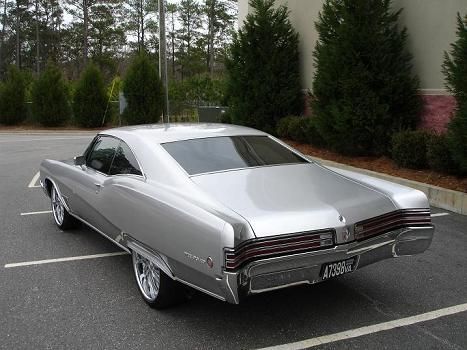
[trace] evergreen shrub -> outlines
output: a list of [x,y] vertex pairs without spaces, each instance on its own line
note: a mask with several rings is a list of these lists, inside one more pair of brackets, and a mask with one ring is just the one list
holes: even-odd
[[434,170],[438,172],[450,174],[454,174],[458,172],[457,166],[453,159],[449,145],[449,141],[447,135],[433,135],[428,139],[427,150],[427,159],[430,169]]
[[463,20],[459,13],[457,19],[458,25],[457,34],[458,38],[456,42],[452,44],[450,53],[445,53],[445,58],[443,66],[443,71],[446,78],[446,84],[449,90],[454,96],[457,102],[457,108],[453,117],[448,126],[448,139],[450,152],[459,170],[463,174],[467,174],[467,14]]
[[289,10],[283,5],[275,6],[274,0],[250,0],[252,11],[247,16],[243,25],[234,36],[226,61],[227,81],[227,96],[232,117],[234,123],[249,126],[271,133],[275,132],[277,123],[280,119],[289,115],[300,115],[304,107],[304,99],[301,86],[298,48],[299,38],[289,19]]
[[427,158],[427,146],[430,136],[427,132],[418,130],[414,131],[404,131],[394,134],[392,141],[392,157],[396,164],[401,167],[415,169],[424,169],[428,167]]
[[27,118],[26,97],[26,83],[22,72],[17,67],[12,65],[8,69],[5,81],[0,88],[0,124],[9,125],[15,125],[21,123]]
[[129,67],[123,82],[123,92],[127,102],[127,106],[124,112],[123,116],[127,123],[131,125],[136,124],[153,123],[157,123],[160,119],[162,115],[164,101],[162,84],[155,66],[146,53],[143,52],[135,56]]
[[64,78],[60,69],[54,65],[48,64],[44,72],[33,83],[31,91],[32,105],[32,110],[35,121],[36,119],[42,126],[54,127],[63,125],[71,118],[71,112],[69,98],[69,87],[67,82]]
[[381,155],[390,151],[391,137],[395,132],[416,128],[421,110],[421,100],[418,94],[419,81],[412,73],[412,57],[406,50],[407,32],[405,28],[400,29],[398,19],[401,11],[393,11],[391,0],[326,0],[316,25],[319,37],[314,53],[316,71],[313,86],[312,109],[318,131],[329,147],[342,153],[353,155]]
[[105,114],[108,100],[106,89],[101,72],[95,64],[91,62],[87,65],[75,87],[73,102],[73,107],[74,117],[77,124],[82,127],[91,128],[102,126],[102,122]]

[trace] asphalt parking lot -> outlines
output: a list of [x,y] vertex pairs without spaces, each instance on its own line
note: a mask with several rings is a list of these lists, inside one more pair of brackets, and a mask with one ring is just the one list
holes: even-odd
[[[422,255],[389,260],[358,270],[354,273],[313,286],[296,287],[251,297],[240,305],[230,305],[196,292],[191,300],[173,309],[161,311],[150,309],[140,297],[131,269],[130,257],[118,248],[98,234],[85,227],[62,233],[55,225],[51,216],[49,202],[34,180],[41,160],[45,158],[64,159],[80,154],[92,138],[91,134],[77,133],[32,134],[0,133],[0,349],[82,348],[161,349],[250,349],[277,346],[287,349],[307,348],[320,349],[467,349],[467,217],[433,208],[436,231],[432,246]],[[86,257],[78,261],[74,257]]]

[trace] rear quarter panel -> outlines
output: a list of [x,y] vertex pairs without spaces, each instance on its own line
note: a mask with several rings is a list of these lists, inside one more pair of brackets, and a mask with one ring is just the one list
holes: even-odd
[[[179,278],[220,295],[215,278],[222,275],[223,256],[222,243],[222,231],[226,222],[178,195],[171,189],[140,178],[124,176],[114,176],[102,191],[103,199],[102,214],[125,234],[127,234],[167,257],[173,273]],[[214,264],[211,269],[206,263],[208,256],[213,260]]]

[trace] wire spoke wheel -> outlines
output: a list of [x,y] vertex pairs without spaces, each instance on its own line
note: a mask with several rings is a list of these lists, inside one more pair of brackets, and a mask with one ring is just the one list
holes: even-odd
[[159,292],[160,284],[160,279],[161,273],[159,268],[152,262],[148,259],[133,251],[133,264],[134,270],[138,285],[145,299],[150,302],[154,302],[158,296]]
[[62,225],[64,220],[65,209],[62,203],[59,195],[54,186],[52,189],[51,198],[52,210],[55,221],[59,227]]

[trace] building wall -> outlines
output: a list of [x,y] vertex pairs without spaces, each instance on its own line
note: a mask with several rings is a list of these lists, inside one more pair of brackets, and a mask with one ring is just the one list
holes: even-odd
[[[423,98],[430,112],[426,114],[429,120],[423,120],[424,127],[430,128],[431,119],[435,118],[436,129],[442,130],[449,119],[454,105],[452,99],[445,90],[444,79],[441,69],[445,50],[449,50],[450,44],[456,40],[456,13],[467,14],[467,0],[393,0],[393,6],[395,10],[403,8],[400,18],[400,24],[408,28],[408,49],[413,54],[414,71],[420,79],[421,94],[431,96],[438,96],[434,98],[430,97]],[[311,90],[314,73],[313,52],[318,36],[314,24],[325,0],[276,0],[277,4],[286,4],[290,11],[290,20],[300,35],[301,70],[303,88]],[[252,10],[248,4],[248,0],[239,0],[239,28],[243,22],[248,12]]]

